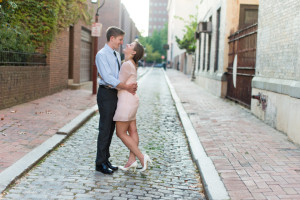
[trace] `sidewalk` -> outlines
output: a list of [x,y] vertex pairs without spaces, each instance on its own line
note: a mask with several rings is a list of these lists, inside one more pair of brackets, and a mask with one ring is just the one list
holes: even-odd
[[290,142],[284,134],[276,130],[265,124],[254,116],[250,111],[230,101],[213,96],[191,81],[189,77],[180,72],[168,69],[167,74],[189,117],[192,122],[201,143],[206,153],[211,159],[225,186],[231,199],[300,199],[300,147]]
[[92,94],[91,90],[64,90],[61,92],[26,103],[14,106],[6,109],[0,110],[0,115],[1,119],[0,124],[0,149],[1,147],[0,156],[0,172],[12,165],[18,160],[51,137],[62,127],[85,110],[95,105],[96,103],[96,96]]

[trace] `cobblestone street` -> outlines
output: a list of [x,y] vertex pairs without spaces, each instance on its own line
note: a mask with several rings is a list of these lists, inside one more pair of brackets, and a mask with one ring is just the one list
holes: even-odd
[[[57,199],[61,200],[68,199],[119,199],[117,200],[135,199],[204,199],[203,189],[198,172],[190,154],[186,138],[163,73],[162,69],[153,69],[141,78],[139,82],[138,94],[140,99],[140,104],[137,117],[138,130],[140,138],[140,142],[139,146],[141,150],[149,155],[153,161],[150,169],[144,173],[116,171],[113,175],[105,175],[94,170],[95,164],[96,144],[98,129],[99,114],[95,115],[37,166],[30,171],[13,186],[6,191],[6,195],[1,198],[6,199]],[[116,165],[124,165],[128,158],[129,152],[121,140],[114,135],[111,147],[111,162]]]

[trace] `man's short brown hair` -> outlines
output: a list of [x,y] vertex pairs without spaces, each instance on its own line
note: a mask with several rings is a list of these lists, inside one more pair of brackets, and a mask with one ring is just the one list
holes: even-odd
[[121,29],[117,27],[113,26],[109,27],[106,31],[106,34],[107,42],[109,42],[111,37],[112,36],[116,37],[125,35],[125,32]]

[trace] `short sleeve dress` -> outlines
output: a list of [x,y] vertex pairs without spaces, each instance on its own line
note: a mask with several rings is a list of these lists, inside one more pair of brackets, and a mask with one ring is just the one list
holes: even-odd
[[[131,121],[136,119],[136,115],[139,104],[139,99],[136,93],[135,95],[134,95],[130,93],[126,90],[119,90],[118,93],[118,100],[117,107],[113,120],[116,121]],[[134,83],[137,81],[137,70],[134,64],[129,60],[129,61],[124,62],[121,67],[119,75],[119,80],[122,82],[127,84]]]

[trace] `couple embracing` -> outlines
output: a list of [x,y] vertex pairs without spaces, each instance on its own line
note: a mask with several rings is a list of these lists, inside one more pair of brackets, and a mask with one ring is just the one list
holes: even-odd
[[[144,49],[142,45],[136,41],[126,45],[126,47],[123,51],[125,55],[125,62],[121,65],[119,53],[116,51],[123,43],[125,32],[117,27],[109,27],[106,32],[107,43],[105,45],[96,55],[96,64],[98,72],[100,78],[97,96],[97,102],[100,114],[98,141],[97,142],[96,171],[99,171],[105,174],[112,174],[115,170],[120,169],[126,171],[132,168],[135,170],[137,166],[136,156],[138,158],[142,166],[141,172],[148,168],[148,162],[152,162],[147,154],[142,154],[138,147],[139,139],[136,124],[136,113],[140,102],[136,93],[137,87],[137,73],[138,61],[143,57]],[[128,160],[125,166],[121,166],[117,167],[112,165],[109,160],[110,154],[109,149],[115,128],[117,135],[127,147],[130,151]]]

